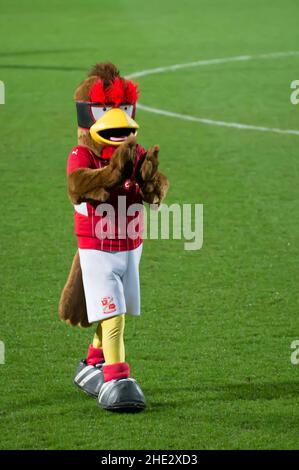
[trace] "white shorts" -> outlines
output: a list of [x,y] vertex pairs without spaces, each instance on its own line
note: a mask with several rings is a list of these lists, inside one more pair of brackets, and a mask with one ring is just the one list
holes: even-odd
[[129,251],[111,252],[88,249],[79,249],[80,262],[87,308],[88,319],[90,323],[96,322],[107,318],[125,313],[136,316],[140,315],[140,296],[139,273],[139,266],[142,250],[142,243],[138,248]]

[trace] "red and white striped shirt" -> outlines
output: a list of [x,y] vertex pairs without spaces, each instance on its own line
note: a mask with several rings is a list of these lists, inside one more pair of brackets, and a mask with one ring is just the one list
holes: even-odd
[[[143,219],[142,200],[139,193],[139,187],[133,178],[124,183],[122,187],[115,188],[111,191],[110,198],[104,203],[100,203],[93,205],[87,201],[74,206],[75,231],[78,241],[78,247],[82,249],[92,249],[104,251],[125,251],[137,248],[142,242]],[[94,169],[101,168],[107,165],[110,161],[97,157],[89,148],[79,145],[72,150],[69,156],[67,167],[67,175],[79,168],[89,168]],[[135,170],[138,163],[145,153],[145,149],[137,143],[136,150]],[[133,204],[139,204],[140,208],[131,207],[131,212],[128,216],[127,210]],[[109,216],[111,207],[114,217]],[[110,204],[109,208],[106,204]]]

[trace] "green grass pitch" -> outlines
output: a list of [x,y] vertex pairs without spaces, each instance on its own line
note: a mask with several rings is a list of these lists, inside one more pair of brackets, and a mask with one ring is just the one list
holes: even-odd
[[[72,98],[74,90],[92,64],[106,59],[116,63],[123,74],[198,60],[299,50],[298,35],[298,6],[293,0],[229,0],[143,1],[106,0],[0,1],[0,78],[6,86],[6,104],[0,106],[1,192],[1,301],[0,338],[6,346],[6,363],[0,366],[0,449],[298,449],[299,391],[299,366],[290,364],[291,342],[299,337],[298,306],[299,184],[298,136],[217,127],[139,111],[136,118],[140,125],[139,141],[146,147],[159,142],[161,167],[172,181],[167,203],[204,203],[204,244],[201,251],[184,252],[182,241],[146,241],[141,267],[142,317],[127,320],[126,338],[127,358],[148,399],[148,409],[140,415],[119,415],[101,411],[94,401],[73,388],[72,380],[77,361],[84,355],[94,331],[73,329],[57,321],[57,302],[76,248],[72,208],[66,196],[65,168],[68,153],[76,143],[76,115]],[[142,104],[179,113],[219,120],[286,129],[299,129],[299,108],[290,104],[290,82],[299,78],[299,55],[188,68],[139,78]]]

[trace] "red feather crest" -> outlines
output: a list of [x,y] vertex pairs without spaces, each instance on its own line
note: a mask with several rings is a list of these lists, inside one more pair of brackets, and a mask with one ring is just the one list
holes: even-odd
[[96,102],[105,103],[106,99],[105,91],[104,88],[104,84],[102,80],[98,80],[92,87],[90,91],[90,95],[89,95],[91,103],[92,102]]
[[138,93],[139,93],[137,89],[138,85],[128,80],[125,80],[117,76],[108,88],[104,89],[104,84],[102,80],[98,80],[92,87],[90,91],[90,98],[91,102],[99,102],[105,104],[113,104],[118,106],[122,103],[132,104],[136,104],[138,97]]
[[126,88],[125,92],[126,96],[126,103],[131,104],[136,104],[138,97],[139,92],[137,88],[138,88],[138,84],[134,84],[134,83],[128,80],[124,83],[126,83]]

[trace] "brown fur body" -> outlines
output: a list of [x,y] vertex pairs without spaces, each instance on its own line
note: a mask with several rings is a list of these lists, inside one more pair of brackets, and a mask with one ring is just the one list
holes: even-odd
[[[107,166],[99,169],[80,168],[71,173],[68,177],[68,194],[73,204],[89,201],[105,202],[109,198],[111,190],[120,185],[131,176],[135,159],[136,139],[132,134],[113,154]],[[59,318],[74,326],[86,327],[90,325],[87,318],[87,313],[78,250],[73,261],[67,281],[62,292],[59,304]],[[151,204],[160,204],[166,195],[169,185],[167,178],[158,171],[158,158],[159,146],[155,145],[148,150],[136,176],[142,200]],[[119,72],[113,64],[107,63],[95,65],[87,79],[76,89],[75,96],[76,100],[88,101],[91,86],[99,79],[104,81],[105,87],[109,85],[114,78],[119,77]],[[84,145],[97,155],[101,156],[102,146],[93,141],[88,130],[78,129],[78,145]]]

